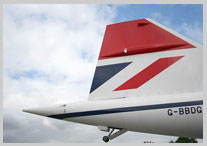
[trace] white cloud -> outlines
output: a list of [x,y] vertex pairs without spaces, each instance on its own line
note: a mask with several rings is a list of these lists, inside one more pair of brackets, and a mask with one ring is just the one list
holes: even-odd
[[199,24],[200,23],[196,22],[190,24],[184,23],[180,26],[174,29],[177,31],[183,31],[184,34],[190,38],[201,44],[203,43],[203,35],[202,28]]
[[172,25],[171,21],[171,17],[169,16],[165,17],[167,16],[162,16],[164,15],[160,12],[156,12],[152,13],[152,14],[151,18],[156,21],[161,22],[162,22],[163,25],[167,26]]
[[[52,124],[50,120],[41,120],[42,118],[22,112],[23,108],[42,106],[68,102],[73,102],[81,100],[87,100],[88,95],[91,82],[97,61],[98,56],[106,25],[111,23],[116,10],[113,6],[103,5],[99,6],[95,5],[5,5],[4,8],[4,53],[4,79],[4,89],[3,87],[4,97],[3,106],[4,112],[4,142],[26,142],[31,141],[33,142],[50,141],[51,137],[43,139],[33,139],[32,137],[40,133],[45,127],[48,134],[52,127],[58,131],[55,127],[59,122],[62,127],[64,123],[58,121]],[[15,134],[22,131],[30,126],[34,128],[36,133],[27,131],[28,136]],[[12,125],[19,127],[16,129],[12,129],[8,126],[10,119],[15,119],[16,122]],[[62,141],[59,136],[56,141]],[[39,75],[31,75],[31,73]],[[35,120],[38,123],[34,124]],[[72,133],[67,131],[67,134]]]
[[[106,24],[110,23],[110,20],[102,20],[102,17],[96,15],[97,8],[94,5],[90,6],[79,5],[67,6],[63,5],[53,6],[36,6],[11,6],[5,16],[4,34],[5,38],[4,47],[4,70],[8,72],[19,72],[31,70],[36,70],[50,75],[53,80],[56,76],[63,75],[78,78],[84,78],[90,74],[93,70],[92,66],[96,64],[97,55],[100,47],[104,30]],[[107,15],[108,10],[102,12],[105,13],[100,15]]]
[[155,19],[159,19],[163,17],[161,13],[159,12],[154,12],[152,15],[152,19],[157,20]]

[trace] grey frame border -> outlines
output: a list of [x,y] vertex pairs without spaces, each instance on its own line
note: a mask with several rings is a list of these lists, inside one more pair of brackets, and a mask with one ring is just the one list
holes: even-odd
[[[207,0],[1,0],[0,3],[0,55],[0,81],[1,79],[0,86],[0,94],[2,98],[1,97],[0,103],[1,107],[0,112],[1,118],[0,123],[0,132],[2,133],[0,138],[1,144],[2,146],[3,144],[3,4],[82,4],[80,3],[87,4],[138,4],[203,4],[203,48],[207,48]],[[207,143],[207,125],[205,124],[207,121],[206,122],[207,115],[206,117],[207,111],[206,105],[207,99],[204,97],[207,97],[207,88],[206,83],[207,65],[206,67],[207,59],[207,50],[203,49],[203,89],[204,93],[203,106],[203,132],[204,130],[203,139],[203,143],[197,145],[206,145]],[[38,143],[37,145],[49,145],[49,146],[54,145],[58,145],[54,143],[52,144],[42,144]],[[8,145],[24,145],[26,144],[14,144],[10,143],[12,144],[5,144]],[[152,145],[166,145],[166,143],[162,144],[156,143]],[[95,144],[96,143],[92,144],[89,143],[85,145],[97,145]],[[80,143],[75,143],[75,145],[83,145]],[[61,145],[68,145],[68,143],[64,144],[65,143],[61,143]],[[130,143],[126,143],[124,144],[118,144],[121,145],[127,145]],[[69,143],[69,145],[74,145],[74,143]],[[31,143],[28,145],[36,145]],[[136,145],[136,143],[135,143],[131,145]],[[143,143],[139,143],[140,146]],[[178,145],[183,145],[181,144],[175,144]],[[143,144],[146,145],[150,145],[148,144]]]

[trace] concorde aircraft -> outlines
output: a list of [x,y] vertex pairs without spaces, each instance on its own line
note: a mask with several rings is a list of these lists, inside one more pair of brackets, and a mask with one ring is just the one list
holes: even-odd
[[102,131],[110,133],[103,137],[103,141],[107,142],[119,136],[128,131],[132,131],[146,133],[197,138],[203,138],[203,116],[202,112],[203,102],[203,75],[202,46],[186,37],[148,18],[143,19],[107,25],[92,83],[88,100],[84,102],[71,103],[39,108],[24,109],[23,111],[30,113],[57,119],[96,126]]

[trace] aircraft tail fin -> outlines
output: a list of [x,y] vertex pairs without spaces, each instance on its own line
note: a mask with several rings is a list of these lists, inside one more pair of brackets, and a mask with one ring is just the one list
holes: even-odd
[[161,95],[191,92],[202,90],[202,46],[197,43],[178,33],[173,31],[150,19],[142,19],[108,25],[106,29],[93,80],[90,92],[89,99],[90,100],[114,99],[121,98],[137,97]]

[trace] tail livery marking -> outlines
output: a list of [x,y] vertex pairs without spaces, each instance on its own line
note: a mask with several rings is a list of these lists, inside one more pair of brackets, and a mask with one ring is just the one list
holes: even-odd
[[134,89],[138,88],[151,79],[157,75],[161,72],[163,71],[176,62],[184,56],[175,56],[177,57],[173,57],[161,58],[157,60],[140,72],[138,73],[127,81],[113,91],[125,90],[130,89]]
[[[198,68],[201,66],[194,66],[193,72],[188,74],[185,70],[185,66],[193,65],[188,58],[195,59],[194,55],[190,52],[197,52],[202,49],[200,45],[176,32],[150,19],[141,19],[139,20],[130,21],[107,25],[104,36],[93,80],[88,100],[92,101],[106,99],[117,99],[121,97],[139,97],[151,95],[152,96],[167,94],[178,94],[185,91],[192,91],[195,89],[195,82],[200,85],[199,80],[195,81],[194,72],[199,73],[199,70],[194,68]],[[186,57],[179,62],[177,61],[185,56]],[[178,70],[179,76],[174,75]],[[122,63],[128,63],[132,63],[127,65]],[[176,61],[178,64],[173,65]],[[164,86],[167,82],[168,86]],[[197,60],[192,61],[197,63]],[[172,71],[169,67],[172,66]],[[192,81],[194,84],[190,84]]]
[[90,93],[92,92],[107,81],[115,75],[122,70],[132,62],[125,62],[127,63],[122,63],[109,65],[101,66],[96,67],[96,69],[92,84],[91,88]]
[[[101,60],[120,57],[131,55],[135,55],[139,54],[156,52],[174,50],[185,49],[194,48],[196,47],[182,38],[157,25],[146,19],[139,19],[141,20],[137,20],[119,23],[113,24],[107,26],[106,29],[101,49],[99,56],[99,60]],[[125,48],[127,48],[127,53],[123,53]]]

